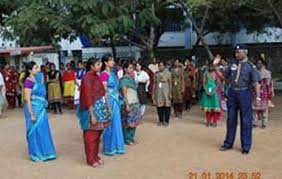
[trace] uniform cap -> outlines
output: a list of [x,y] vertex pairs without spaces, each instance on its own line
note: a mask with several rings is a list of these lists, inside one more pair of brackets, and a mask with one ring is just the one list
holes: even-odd
[[246,45],[242,44],[236,44],[235,46],[235,50],[248,50],[248,47]]

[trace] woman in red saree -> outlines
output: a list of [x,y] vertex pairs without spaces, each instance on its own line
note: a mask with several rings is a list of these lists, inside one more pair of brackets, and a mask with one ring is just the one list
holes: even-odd
[[103,164],[102,159],[98,156],[99,150],[100,137],[104,128],[109,125],[110,116],[110,112],[106,100],[105,95],[106,93],[102,82],[97,74],[101,69],[102,63],[96,59],[92,58],[88,60],[87,68],[87,72],[88,71],[82,80],[81,86],[80,101],[80,105],[77,110],[77,116],[79,119],[80,125],[83,132],[83,136],[85,148],[85,152],[88,165],[93,167],[97,167]]
[[4,79],[6,90],[6,97],[8,104],[8,108],[13,109],[16,107],[16,103],[17,89],[18,80],[19,76],[15,68],[13,67],[9,67],[8,63],[7,65],[6,63],[5,66],[2,72]]

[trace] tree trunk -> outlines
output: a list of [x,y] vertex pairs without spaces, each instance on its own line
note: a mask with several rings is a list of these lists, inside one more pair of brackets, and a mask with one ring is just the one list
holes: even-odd
[[114,59],[117,59],[116,48],[113,37],[110,37],[110,45],[112,49],[112,52]]
[[[193,17],[189,9],[183,0],[178,0],[179,3],[183,10],[187,15],[188,17],[192,22],[192,24],[197,34],[197,35],[205,49],[206,49],[206,51],[210,60],[213,60],[214,58],[214,56],[210,49],[208,45],[205,41],[203,37],[203,31],[197,26],[196,21]],[[205,12],[205,15],[203,16],[205,16],[209,15]],[[207,17],[203,17],[204,19]]]
[[152,61],[155,57],[154,49],[152,48],[148,48],[148,52],[150,61]]
[[[198,37],[196,42],[194,46],[190,52],[189,56],[190,58],[195,55],[196,48],[198,47],[201,41],[202,40]],[[203,37],[209,34],[211,32],[206,31],[208,32],[203,33]]]
[[277,18],[279,22],[280,27],[282,27],[282,16],[278,9],[276,8],[275,4],[271,3],[273,2],[269,0],[267,1],[273,12]]
[[[149,55],[150,61],[154,60],[152,59],[155,58],[154,49],[155,40],[156,36],[155,32],[155,28],[152,24],[150,27],[149,37],[147,45]],[[152,14],[155,14],[155,7],[153,3],[152,4]]]
[[148,49],[150,60],[151,60],[155,57],[154,52],[154,47],[155,33],[155,29],[152,25],[150,28],[150,37],[148,43]]

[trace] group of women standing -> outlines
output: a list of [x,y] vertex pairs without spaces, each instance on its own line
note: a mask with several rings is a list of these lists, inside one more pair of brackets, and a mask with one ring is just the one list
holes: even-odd
[[[119,70],[113,70],[116,68],[114,58],[110,55],[105,55],[102,59],[90,58],[87,62],[87,67],[85,71],[83,67],[76,73],[78,78],[76,92],[77,117],[82,130],[87,164],[93,167],[97,167],[104,164],[99,155],[99,147],[101,136],[103,141],[103,155],[112,156],[118,154],[125,154],[126,150],[125,145],[129,145],[136,144],[135,136],[137,127],[142,122],[142,118],[145,112],[145,106],[147,102],[148,83],[153,82],[150,86],[153,102],[157,109],[159,120],[159,126],[168,126],[170,121],[171,111],[171,106],[173,106],[176,118],[181,118],[183,110],[191,108],[198,80],[202,82],[202,93],[200,103],[201,108],[205,111],[207,126],[215,127],[222,116],[223,108],[222,102],[224,99],[224,80],[220,71],[226,64],[223,58],[219,64],[222,66],[209,65],[201,69],[201,77],[197,80],[197,70],[191,62],[187,60],[183,65],[180,61],[176,60],[173,68],[170,69],[165,66],[164,62],[157,63],[157,69],[153,74],[153,79],[143,70],[140,63],[134,64],[126,62]],[[31,62],[26,65],[24,81],[24,93],[25,101],[24,110],[26,122],[28,149],[29,156],[32,161],[44,161],[54,159],[57,157],[51,133],[48,122],[47,107],[45,82],[48,81],[48,98],[55,111],[61,112],[61,101],[60,72],[55,70],[55,66],[52,64],[46,81],[44,77],[36,63]],[[260,70],[261,104],[253,107],[255,120],[254,124],[256,127],[258,118],[262,120],[262,127],[265,128],[267,124],[269,111],[271,104],[271,99],[274,95],[270,72],[266,68],[266,64],[263,59],[259,58],[256,63]],[[123,73],[118,77],[116,72],[121,70]]]
[[[223,84],[224,82],[220,70],[217,70],[219,67],[213,65],[209,65],[205,66],[199,70],[193,64],[192,60],[187,60],[183,63],[179,60],[174,60],[174,65],[170,67],[163,62],[158,62],[158,70],[154,73],[153,88],[152,93],[153,103],[157,108],[159,119],[159,126],[168,126],[169,124],[171,113],[171,107],[173,107],[175,117],[181,119],[183,114],[183,110],[189,110],[196,101],[197,97],[197,91],[200,91],[200,105],[202,109],[205,113],[207,122],[207,126],[216,127],[218,123],[223,116],[223,108],[222,101],[224,101],[223,94]],[[221,66],[223,63],[223,59],[222,61]]]
[[173,66],[171,67],[166,66],[164,62],[158,62],[158,71],[154,73],[153,87],[152,98],[154,104],[157,108],[159,119],[159,126],[168,126],[169,124],[171,113],[171,107],[173,107],[175,117],[181,119],[183,114],[183,110],[189,110],[191,107],[195,98],[196,82],[197,84],[196,77],[196,69],[190,60],[186,60],[184,64],[178,60],[175,60]]
[[[125,154],[126,150],[124,145],[129,145],[136,144],[135,138],[136,128],[140,124],[145,109],[144,102],[140,105],[140,96],[145,92],[141,88],[145,90],[144,85],[144,78],[136,78],[141,81],[135,81],[135,72],[133,64],[127,63],[123,65],[124,75],[119,81],[117,76],[114,72],[115,62],[111,55],[105,55],[101,60],[94,58],[90,58],[87,62],[87,71],[81,80],[79,91],[79,102],[76,114],[79,120],[80,126],[83,132],[83,137],[87,164],[93,167],[98,167],[104,163],[99,156],[99,147],[101,135],[103,135],[103,155],[112,156],[118,154]],[[46,93],[46,89],[44,83],[43,76],[38,67],[33,61],[26,65],[26,75],[24,83],[25,101],[25,106],[24,110],[26,119],[27,138],[29,155],[32,161],[44,161],[57,158],[48,122],[48,118],[46,110],[47,102],[45,99]],[[51,80],[59,79],[55,72],[52,79],[49,79],[49,85],[58,85]],[[57,105],[56,98],[57,95],[51,94],[47,94],[53,96],[54,100],[53,105]],[[143,71],[139,68],[139,72]]]
[[[207,123],[205,124],[208,126],[216,127],[218,123],[223,116],[223,112],[226,107],[225,98],[228,88],[221,72],[225,69],[227,64],[225,58],[218,57],[216,58],[220,59],[219,66],[212,64],[208,67],[203,70],[203,90],[200,104],[201,108],[205,111]],[[256,61],[256,65],[259,71],[260,77],[260,82],[259,80],[260,88],[260,96],[257,96],[261,99],[258,105],[255,101],[256,97],[257,97],[255,92],[253,92],[253,97],[254,101],[252,106],[253,112],[253,126],[256,127],[258,126],[258,121],[261,121],[261,128],[266,128],[268,121],[270,110],[275,105],[272,103],[272,99],[274,96],[274,91],[272,78],[271,73],[267,68],[267,64],[265,60],[261,56],[257,56],[255,60]]]
[[60,113],[58,114],[62,114],[62,107],[64,103],[69,109],[73,109],[75,105],[79,104],[78,103],[77,96],[75,96],[77,93],[78,88],[76,87],[80,85],[81,78],[85,75],[85,70],[78,67],[82,67],[79,64],[78,62],[78,66],[77,70],[75,70],[73,66],[69,63],[66,65],[67,69],[65,70],[56,70],[56,65],[53,63],[49,63],[49,62],[45,65],[43,65],[41,70],[44,75],[46,88],[48,93],[47,92],[47,96],[49,104],[49,109],[52,109],[55,114]]

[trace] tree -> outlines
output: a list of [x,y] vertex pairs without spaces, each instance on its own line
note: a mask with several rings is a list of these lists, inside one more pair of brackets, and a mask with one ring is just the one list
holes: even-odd
[[160,38],[165,31],[167,26],[174,21],[183,21],[182,11],[177,11],[174,9],[167,8],[172,4],[168,1],[154,0],[139,0],[134,3],[131,14],[133,14],[132,19],[134,26],[133,28],[130,28],[129,39],[135,44],[148,52],[150,60],[155,57],[154,52],[158,45]]
[[[272,22],[275,18],[264,13],[257,14],[258,7],[249,5],[248,1],[238,0],[157,0],[86,0],[82,1],[78,0],[22,0],[19,6],[14,7],[13,4],[9,4],[7,0],[5,0],[9,6],[5,8],[0,7],[1,11],[5,10],[5,26],[10,29],[11,34],[18,38],[21,45],[36,45],[55,44],[62,38],[68,38],[71,40],[82,34],[90,38],[93,42],[108,41],[115,55],[115,43],[123,41],[133,44],[148,52],[150,58],[154,58],[154,51],[158,44],[160,37],[165,31],[167,26],[174,21],[184,22],[183,11],[192,22],[193,27],[198,36],[198,43],[201,43],[205,47],[210,59],[213,59],[213,55],[203,37],[211,32],[237,32],[243,25],[250,31],[261,29],[264,27],[266,22]],[[272,0],[272,5],[281,5],[278,1]],[[169,8],[173,3],[177,9]],[[249,0],[251,4],[254,0]],[[263,0],[268,2],[271,0]]]
[[7,35],[6,33],[8,30],[6,26],[5,27],[4,19],[12,13],[17,9],[20,7],[21,3],[21,1],[19,0],[1,0],[0,3],[0,35],[3,36]]
[[72,33],[72,28],[66,22],[70,20],[65,11],[64,5],[59,2],[55,1],[34,0],[24,0],[19,8],[13,13],[5,19],[5,26],[11,28],[10,35],[14,37],[14,39],[18,39],[19,44],[24,46],[37,45],[56,44],[54,40],[58,40],[61,37],[67,37]]
[[54,44],[62,38],[68,38],[73,39],[81,34],[83,34],[90,38],[93,42],[98,42],[103,39],[110,42],[110,44],[115,53],[115,43],[118,41],[126,41],[135,45],[148,52],[151,59],[154,57],[154,50],[157,46],[160,38],[163,33],[165,28],[172,18],[182,19],[182,13],[171,13],[167,7],[170,4],[166,1],[156,0],[127,0],[123,1],[117,0],[84,0],[83,3],[78,0],[50,0],[46,1],[42,0],[24,0],[22,6],[12,15],[6,19],[6,26],[12,28],[14,37],[19,37],[19,41],[21,45],[31,45]]
[[0,26],[3,26],[4,24],[4,22],[3,21],[6,16],[8,16],[19,7],[20,3],[20,1],[18,0],[1,0],[0,3]]
[[125,30],[130,27],[130,22],[125,14],[128,9],[119,1],[107,0],[86,0],[82,2],[78,0],[63,0],[59,1],[53,0],[46,1],[42,0],[25,0],[25,3],[15,13],[6,19],[6,26],[12,28],[14,37],[19,37],[19,41],[21,45],[36,45],[49,44],[51,43],[56,44],[56,42],[62,38],[68,38],[72,40],[81,34],[84,34],[90,38],[95,42],[101,40],[102,38],[114,36],[115,32]]
[[243,0],[224,0],[226,1],[218,0],[171,0],[175,3],[182,7],[183,11],[187,14],[188,18],[191,20],[198,39],[196,43],[196,46],[201,42],[207,52],[209,59],[213,59],[213,55],[209,47],[203,38],[209,33],[214,32],[227,33],[225,32],[235,33],[239,31],[242,27],[246,28],[249,32],[258,31],[264,29],[265,25],[272,21],[272,17],[267,16],[264,14],[257,14],[255,10],[250,8],[244,4],[239,2]]
[[[175,2],[182,8],[184,12],[191,21],[195,31],[196,31],[199,41],[200,41],[206,50],[210,59],[212,60],[214,57],[208,45],[205,41],[203,34],[204,32],[205,22],[209,14],[208,14],[210,7],[210,2],[206,0],[196,1],[198,0],[176,0]],[[196,20],[193,15],[193,9],[197,9],[199,7],[203,7],[201,6],[205,6],[205,11],[202,17],[201,26],[199,26]]]
[[271,25],[277,25],[282,28],[282,1],[280,0],[262,0],[258,1],[254,0],[240,0],[240,4],[243,6],[244,6],[253,11],[255,16],[262,16],[267,17],[272,20],[273,24]]

